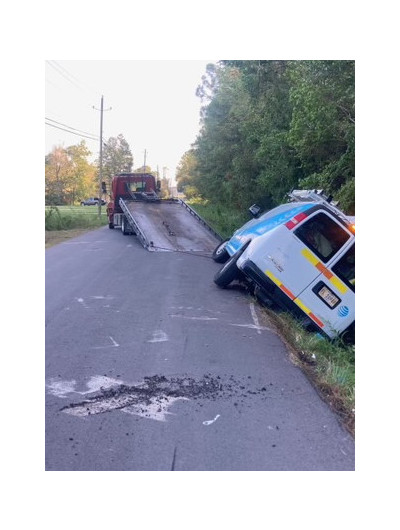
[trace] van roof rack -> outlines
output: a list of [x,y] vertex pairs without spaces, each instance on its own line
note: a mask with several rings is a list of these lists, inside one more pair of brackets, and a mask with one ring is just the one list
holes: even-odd
[[341,210],[338,207],[339,201],[333,201],[332,195],[326,195],[323,189],[301,190],[296,190],[292,189],[288,194],[289,198],[289,202],[318,202],[323,204],[331,210],[342,219],[347,223],[351,222],[348,216]]

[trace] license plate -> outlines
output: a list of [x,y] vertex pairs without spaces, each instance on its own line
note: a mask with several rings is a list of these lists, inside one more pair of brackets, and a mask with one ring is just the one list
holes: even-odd
[[335,307],[338,303],[339,302],[339,298],[334,295],[328,288],[324,286],[320,289],[318,293],[321,298],[331,307]]

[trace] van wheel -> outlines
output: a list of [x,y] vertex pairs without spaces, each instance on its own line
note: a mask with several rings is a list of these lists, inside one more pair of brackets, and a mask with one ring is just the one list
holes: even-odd
[[109,223],[109,229],[114,229],[114,223],[110,222]]
[[354,345],[355,343],[355,320],[341,335],[342,342],[346,345]]
[[241,276],[241,272],[237,266],[237,261],[242,254],[248,246],[250,242],[249,241],[238,251],[232,256],[229,259],[221,269],[216,273],[214,277],[214,281],[219,287],[224,288],[228,286],[231,282]]
[[229,254],[226,249],[226,244],[229,240],[230,239],[226,239],[217,246],[213,252],[212,257],[215,262],[220,263],[225,263],[229,258]]

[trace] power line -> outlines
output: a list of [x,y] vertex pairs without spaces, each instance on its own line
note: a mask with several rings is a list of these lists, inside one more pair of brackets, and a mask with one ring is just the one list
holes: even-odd
[[80,80],[73,75],[64,67],[56,61],[46,61],[53,69],[63,77],[81,91],[90,92],[92,96],[94,94],[98,95],[96,91],[89,87],[84,85]]
[[65,79],[75,86],[77,88],[82,91],[82,87],[81,87],[70,77],[68,77],[58,65],[56,67],[52,62],[48,61],[46,62],[58,73]]
[[[46,125],[59,129],[63,131],[68,132],[75,135],[93,140],[94,141],[98,141],[99,139],[99,137],[93,136],[88,136],[85,134],[81,134],[76,132],[74,132],[71,130],[66,129],[62,127],[59,127],[53,124],[45,122]],[[107,142],[103,140],[103,146],[107,147],[108,145],[108,143]],[[86,134],[91,134],[92,133],[88,133]],[[54,122],[57,123],[59,122]]]
[[99,138],[90,136],[80,133],[74,132],[71,130],[66,129],[53,124],[49,123],[46,122],[45,124],[52,127],[62,130],[71,134],[90,139],[94,141],[98,141]]
[[93,136],[94,138],[99,139],[99,138],[100,137],[95,134],[89,132],[74,128],[68,125],[57,121],[49,118],[45,117],[46,120],[68,128],[69,129],[89,135]]

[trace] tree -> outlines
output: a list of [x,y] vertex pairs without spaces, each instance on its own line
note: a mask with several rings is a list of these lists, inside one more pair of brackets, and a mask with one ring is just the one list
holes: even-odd
[[133,157],[129,145],[121,133],[116,137],[110,137],[104,146],[103,155],[103,179],[107,185],[107,190],[111,189],[111,180],[114,175],[125,172],[128,173],[132,172],[133,162]]
[[350,213],[354,213],[355,205],[354,189],[355,181],[355,78],[354,61],[295,61],[290,64],[291,92],[290,96],[293,106],[293,111],[289,136],[290,143],[295,148],[303,169],[305,176],[300,182],[301,186],[322,188],[341,201],[341,206]]
[[[207,106],[203,107],[202,116],[202,127],[194,145],[195,153],[197,161],[195,185],[203,196],[221,203],[229,203],[232,199],[232,186],[231,181],[234,175],[233,161],[240,145],[240,135],[238,119],[233,110],[240,88],[240,77],[235,69],[218,67],[212,70],[213,75],[219,78],[210,83],[207,78],[203,78],[203,85],[206,81],[206,90],[211,84],[213,91],[208,98],[210,100]],[[207,91],[199,88],[197,93],[202,94]]]
[[60,205],[67,204],[67,191],[72,171],[72,166],[71,161],[65,149],[60,146],[54,148],[52,152],[45,157],[45,196],[46,204],[55,205]]
[[88,197],[97,195],[98,193],[97,171],[95,166],[89,163],[87,158],[91,155],[91,153],[84,140],[79,144],[68,147],[66,151],[72,164],[71,174],[68,191],[69,200],[70,204],[74,204],[76,201],[80,201]]
[[267,209],[283,201],[292,187],[323,188],[341,202],[342,208],[348,213],[354,212],[354,61],[244,61],[228,60],[209,67],[196,94],[201,98],[201,130],[193,147],[196,163],[193,182],[203,197],[213,202],[227,205],[233,209],[243,209],[254,201]]
[[91,154],[84,140],[80,144],[70,146],[66,148],[59,146],[54,148],[52,152],[47,155],[45,159],[45,198],[46,204],[56,205],[73,204],[89,196],[95,195],[97,190],[96,177],[96,170],[95,166],[89,163],[87,159]]
[[[289,89],[286,73],[286,61],[221,61],[219,67],[211,72],[218,78],[211,83],[207,81],[206,89],[211,85],[213,89],[208,105],[202,109],[202,129],[195,144],[198,169],[196,184],[203,196],[211,200],[227,204],[236,209],[241,210],[256,201],[265,207],[270,207],[280,200],[297,179],[297,172],[294,151],[288,144],[286,137],[290,122]],[[202,95],[206,90],[198,90]]]
[[190,188],[190,193],[192,197],[197,192],[198,195],[197,187],[196,189],[194,182],[197,162],[196,156],[193,150],[188,150],[182,157],[177,167],[176,175],[176,179],[177,187],[178,192],[185,192],[186,188]]

